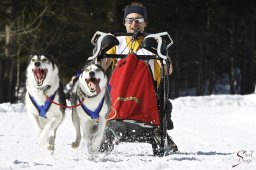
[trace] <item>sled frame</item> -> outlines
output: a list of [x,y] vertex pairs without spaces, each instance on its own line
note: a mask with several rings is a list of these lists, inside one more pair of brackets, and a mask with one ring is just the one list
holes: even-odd
[[[166,104],[169,99],[169,87],[170,75],[169,77],[170,60],[168,54],[168,49],[173,43],[173,41],[167,32],[162,32],[164,33],[153,34],[143,35],[146,37],[144,39],[148,37],[152,37],[158,40],[157,53],[159,54],[153,55],[139,55],[135,54],[138,59],[143,60],[148,60],[152,59],[159,60],[161,64],[161,82],[159,87],[157,91],[156,92],[158,95],[159,100],[158,101],[158,108],[160,115],[160,128],[162,133],[161,134],[160,146],[156,146],[154,147],[152,143],[153,151],[154,155],[163,156],[168,155],[169,151],[168,149],[167,134],[168,136],[167,129],[167,115],[165,114],[165,110]],[[100,41],[107,35],[111,35],[97,31],[91,40],[95,46],[99,46],[96,51],[93,56],[88,58],[88,60],[93,60],[97,59],[97,61],[101,61],[103,59],[120,59],[124,58],[130,54],[106,54],[101,53],[101,49],[99,47],[101,47],[101,43]],[[166,54],[164,56],[160,51],[160,49],[162,44],[162,40],[161,36],[166,36],[169,38],[170,42],[167,46],[165,50],[166,50]],[[128,33],[117,33],[113,35],[116,36],[134,36],[134,34]],[[167,71],[167,76],[165,73],[165,67],[167,68],[166,73]],[[153,124],[152,127],[156,127]]]

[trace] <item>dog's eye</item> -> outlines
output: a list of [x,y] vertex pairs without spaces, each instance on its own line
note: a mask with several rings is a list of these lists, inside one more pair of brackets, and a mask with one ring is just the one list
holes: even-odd
[[43,62],[47,62],[48,60],[45,58],[42,59]]
[[33,62],[37,61],[35,59],[31,59],[32,63]]
[[98,72],[100,72],[100,69],[97,68],[95,71]]
[[88,72],[89,72],[89,69],[86,69],[83,71]]

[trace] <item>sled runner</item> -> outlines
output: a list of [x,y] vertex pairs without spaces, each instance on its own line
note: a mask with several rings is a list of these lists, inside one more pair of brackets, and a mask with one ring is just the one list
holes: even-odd
[[[110,125],[114,124],[117,125],[121,122],[128,122],[128,127],[123,127],[123,128],[129,129],[130,123],[137,133],[129,132],[126,131],[126,136],[120,141],[135,142],[146,142],[151,143],[154,155],[162,156],[168,154],[169,152],[167,140],[168,137],[167,132],[167,109],[171,109],[171,104],[168,99],[169,89],[169,78],[168,74],[169,72],[170,60],[168,56],[168,48],[174,43],[167,32],[146,35],[139,33],[118,33],[113,35],[97,31],[94,35],[91,42],[95,47],[93,56],[87,59],[90,60],[95,60],[100,61],[107,58],[118,59],[118,60],[109,82],[110,87],[111,103],[113,109],[109,115],[111,119]],[[139,36],[144,36],[144,39],[142,43],[142,48],[149,51],[150,55],[139,55],[131,52],[127,54],[106,54],[107,51],[114,46],[119,44],[117,37],[121,36],[131,36],[135,38]],[[153,78],[153,73],[148,64],[150,59],[158,60],[161,65],[160,71],[161,75],[160,84],[157,85]],[[122,126],[118,126],[114,131],[122,135]],[[158,130],[157,138],[154,131]]]

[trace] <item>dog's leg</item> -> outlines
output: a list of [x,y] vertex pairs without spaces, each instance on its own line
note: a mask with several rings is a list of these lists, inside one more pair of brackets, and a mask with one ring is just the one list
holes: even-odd
[[101,116],[99,118],[99,122],[96,133],[95,134],[93,137],[92,146],[92,151],[94,152],[98,152],[100,148],[104,135],[106,125],[106,121],[105,117]]
[[80,144],[81,140],[81,136],[80,123],[79,117],[78,117],[76,109],[73,109],[72,112],[72,121],[75,128],[76,134],[76,138],[74,142],[73,142],[71,146],[73,147],[71,148],[78,148]]
[[49,142],[47,150],[48,148],[48,150],[53,152],[55,148],[54,146],[55,144],[56,132],[58,127],[56,128],[50,133],[49,138]]
[[44,145],[48,144],[49,146],[49,141],[50,133],[58,127],[62,119],[60,118],[52,118],[45,126],[41,133],[39,137],[39,143],[40,145]]
[[93,134],[92,122],[90,121],[83,121],[85,122],[80,122],[81,124],[83,136],[83,143],[86,147],[88,151],[89,155],[92,151],[92,132]]
[[38,135],[39,137],[42,130],[43,129],[39,120],[39,117],[34,115],[35,114],[29,114],[31,118],[32,119],[34,119],[32,121]]

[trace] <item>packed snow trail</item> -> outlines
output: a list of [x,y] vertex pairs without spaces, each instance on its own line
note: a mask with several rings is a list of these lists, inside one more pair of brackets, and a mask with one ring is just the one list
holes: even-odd
[[[152,151],[151,145],[144,143],[122,143],[116,146],[114,150],[111,154],[107,155],[102,154],[91,156],[86,155],[85,146],[76,150],[71,148],[71,144],[75,138],[75,134],[71,119],[71,110],[67,109],[66,114],[66,118],[57,131],[56,144],[56,149],[53,156],[49,155],[46,149],[39,147],[37,143],[37,137],[31,121],[22,104],[12,104],[6,103],[0,104],[0,122],[1,126],[0,131],[0,170],[11,169],[18,169],[35,170],[39,169],[60,170],[70,169],[74,170],[87,169],[109,169],[139,169],[143,170],[176,169],[180,170],[185,169],[194,169],[199,170],[218,169],[250,169],[252,170],[256,168],[256,113],[256,94],[250,95],[218,95],[199,97],[182,97],[172,100],[173,106],[173,112],[174,130],[168,132],[177,144],[179,148],[180,152],[164,157],[154,157]],[[237,154],[242,156],[238,158]],[[233,168],[232,165],[238,165]]]

